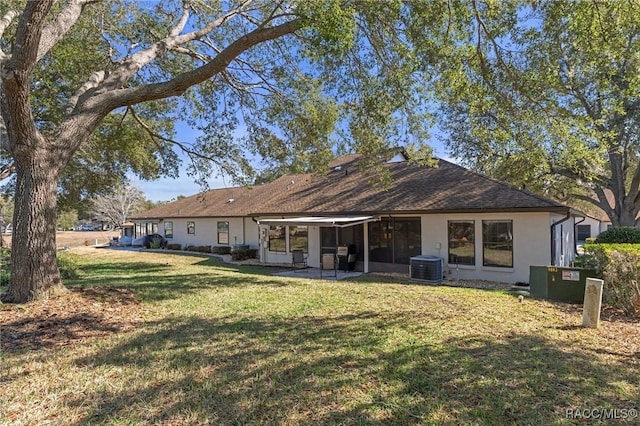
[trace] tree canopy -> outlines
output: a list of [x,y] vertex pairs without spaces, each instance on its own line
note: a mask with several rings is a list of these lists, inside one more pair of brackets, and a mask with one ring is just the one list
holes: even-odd
[[[60,199],[69,205],[88,194],[104,192],[119,183],[128,171],[147,179],[176,173],[179,160],[176,149],[188,155],[191,175],[203,182],[215,172],[223,172],[239,181],[249,182],[253,174],[251,159],[262,158],[275,170],[280,167],[310,172],[326,164],[335,150],[356,150],[372,159],[392,145],[401,144],[419,154],[416,158],[429,159],[426,135],[429,92],[423,86],[421,65],[409,46],[406,31],[413,18],[412,9],[427,4],[396,1],[266,1],[252,0],[206,1],[50,0],[32,1],[10,0],[0,3],[0,136],[4,149],[4,170],[15,171],[15,203],[11,285],[3,300],[22,301],[43,297],[61,286],[55,259],[55,206]],[[173,126],[180,119],[204,134],[194,144],[185,144]],[[443,15],[430,24],[439,30],[447,16]]]
[[[640,161],[639,157],[640,89],[640,5],[636,2],[576,2],[559,0],[546,2],[482,2],[456,3],[456,17],[447,33],[450,43],[439,51],[442,65],[433,67],[437,92],[443,106],[441,123],[452,155],[468,165],[493,176],[593,211],[600,209],[606,213],[614,225],[635,225],[640,209]],[[433,44],[428,43],[423,50],[432,64]]]

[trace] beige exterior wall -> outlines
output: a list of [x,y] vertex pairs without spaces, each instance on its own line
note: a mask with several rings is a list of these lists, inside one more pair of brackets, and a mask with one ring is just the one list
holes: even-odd
[[[445,277],[453,279],[474,279],[514,283],[519,282],[529,282],[529,265],[548,265],[550,261],[551,233],[550,228],[551,218],[549,213],[490,213],[486,214],[447,214],[423,215],[421,224],[422,238],[422,254],[438,256],[445,259],[444,265]],[[483,263],[482,220],[513,220],[513,268],[484,267]],[[448,223],[452,220],[473,220],[475,224],[475,266],[448,264]]]
[[[421,232],[422,254],[439,256],[445,259],[444,267],[445,277],[453,279],[473,279],[506,282],[529,282],[529,266],[534,265],[549,265],[551,261],[551,224],[560,222],[565,216],[541,212],[537,213],[435,214],[421,215]],[[230,244],[246,244],[259,249],[259,256],[262,262],[274,264],[287,264],[291,262],[291,252],[270,252],[268,246],[268,226],[259,226],[250,218],[197,218],[193,219],[166,219],[172,221],[174,235],[170,242],[179,243],[183,245],[217,245],[217,221],[229,221],[229,234]],[[513,220],[513,268],[487,267],[483,265],[482,220]],[[475,265],[457,265],[448,263],[448,224],[449,220],[473,220],[475,225]],[[573,231],[574,222],[572,218],[555,227],[556,239],[556,264],[568,265],[574,257],[575,246]],[[320,226],[309,226],[308,231],[309,252],[307,261],[310,267],[320,267]],[[187,234],[187,221],[195,222],[195,235]],[[159,222],[159,233],[164,235],[164,224]],[[365,225],[365,242],[367,238]],[[287,231],[287,248],[289,235]],[[142,224],[148,221],[137,221]]]
[[579,218],[575,221],[577,225],[589,225],[591,229],[590,237],[597,237],[602,231],[606,230],[606,225],[602,229],[602,224],[599,220],[589,217],[585,217],[583,221],[580,221],[583,219]]
[[[199,218],[152,220],[138,220],[134,223],[146,224],[148,222],[154,222],[158,223],[158,233],[165,236],[165,222],[173,222],[173,237],[168,239],[169,243],[177,243],[183,246],[190,245],[194,245],[198,246],[203,245],[222,246],[226,245],[243,244],[249,245],[253,248],[258,248],[258,225],[249,218],[237,218],[239,217],[227,218],[222,217],[220,218]],[[221,221],[229,221],[229,243],[225,244],[219,243],[217,237],[217,224]],[[195,234],[187,234],[187,222],[194,222],[195,226]]]

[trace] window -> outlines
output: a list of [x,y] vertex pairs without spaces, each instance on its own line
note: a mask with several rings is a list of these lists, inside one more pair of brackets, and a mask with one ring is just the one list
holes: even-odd
[[483,221],[483,266],[501,267],[505,267],[509,268],[513,267],[513,225],[512,221]]
[[475,265],[475,221],[448,221],[448,263],[462,265]]
[[173,238],[173,222],[171,221],[167,221],[169,222],[164,222],[164,232],[165,238],[169,239]]
[[290,251],[297,250],[301,250],[305,253],[308,253],[308,226],[289,226],[289,245]]
[[147,222],[146,225],[146,235],[155,234],[159,233],[158,232],[158,223],[152,222]]
[[286,252],[286,226],[273,226],[273,225],[269,227],[269,250],[273,252]]
[[577,225],[577,240],[580,241],[585,241],[586,239],[591,237],[591,225]]
[[193,221],[188,221],[187,224],[187,234],[195,234],[195,222]]
[[142,232],[143,231],[141,230],[145,228],[142,228],[141,224],[137,223],[136,222],[135,229],[135,236],[138,237],[143,236]]
[[217,222],[217,234],[218,244],[229,244],[229,222],[227,221],[223,221],[221,222]]

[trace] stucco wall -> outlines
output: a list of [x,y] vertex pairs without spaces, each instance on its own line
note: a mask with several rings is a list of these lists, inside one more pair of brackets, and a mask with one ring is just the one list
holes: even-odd
[[[450,278],[473,279],[507,282],[529,282],[529,265],[550,265],[551,224],[561,220],[564,216],[541,212],[537,213],[436,214],[421,215],[422,254],[439,256],[445,259],[445,276]],[[217,245],[217,222],[228,220],[230,225],[229,234],[230,244],[246,244],[259,249],[261,260],[267,263],[288,263],[292,260],[290,253],[277,253],[269,251],[265,227],[264,238],[260,237],[258,225],[249,218],[197,218],[195,219],[172,219],[174,236],[170,241],[184,245]],[[513,220],[513,268],[487,267],[483,265],[482,220]],[[475,224],[475,266],[448,264],[448,243],[447,226],[449,220],[473,220]],[[561,253],[566,266],[573,258],[574,249],[573,234],[573,218],[556,227],[556,252],[558,261]],[[309,251],[308,264],[313,267],[320,267],[320,227],[310,226],[308,230]],[[187,221],[194,221],[196,232],[192,235],[187,233]],[[159,233],[164,234],[163,222],[159,222]]]
[[[586,217],[584,221],[578,225],[591,225],[591,237],[596,237],[603,231],[607,230],[607,225],[610,225],[610,222],[603,222],[599,220],[590,217]],[[580,221],[580,219],[577,220]]]
[[[187,245],[210,245],[214,246],[223,245],[246,244],[254,248],[258,248],[258,225],[249,218],[223,218],[209,218],[167,219],[158,222],[158,233],[164,236],[164,223],[168,221],[173,222],[173,237],[168,239],[169,243],[174,243],[181,244],[183,247]],[[224,244],[218,243],[217,236],[217,223],[220,221],[229,221],[229,244]],[[195,222],[195,234],[188,234],[187,229],[187,222]],[[142,224],[155,221],[151,220],[135,221]]]
[[[451,214],[423,215],[421,224],[422,240],[422,254],[439,256],[445,259],[445,276],[454,279],[475,279],[506,282],[529,282],[529,265],[548,265],[550,261],[550,213],[492,213],[490,214]],[[513,220],[513,268],[507,268],[487,267],[483,266],[482,220]],[[448,224],[449,220],[475,220],[475,265],[457,265],[448,263]]]

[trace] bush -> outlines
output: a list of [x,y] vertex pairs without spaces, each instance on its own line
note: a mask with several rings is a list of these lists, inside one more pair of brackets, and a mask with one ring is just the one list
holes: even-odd
[[190,251],[204,253],[211,253],[211,246],[202,246],[188,245],[183,249],[186,251]]
[[640,228],[632,227],[613,227],[599,234],[594,243],[601,244],[640,244]]
[[181,244],[175,243],[168,243],[166,247],[167,250],[181,250],[182,248]]
[[231,254],[231,247],[227,246],[213,246],[212,249],[212,253],[217,254],[224,255]]
[[78,279],[80,276],[80,271],[79,262],[80,258],[79,256],[71,253],[59,252],[57,256],[57,260],[58,266],[60,273],[62,279]]
[[256,249],[242,249],[240,250],[236,250],[232,252],[232,260],[237,261],[241,261],[249,259],[253,259],[257,258],[258,250]]
[[9,282],[11,271],[11,251],[4,247],[0,249],[0,286],[7,286]]
[[595,244],[585,246],[586,253],[592,257],[592,263],[599,275],[604,281],[603,300],[606,304],[621,309],[627,314],[640,317],[640,288],[638,284],[640,280],[640,246],[635,244]]

